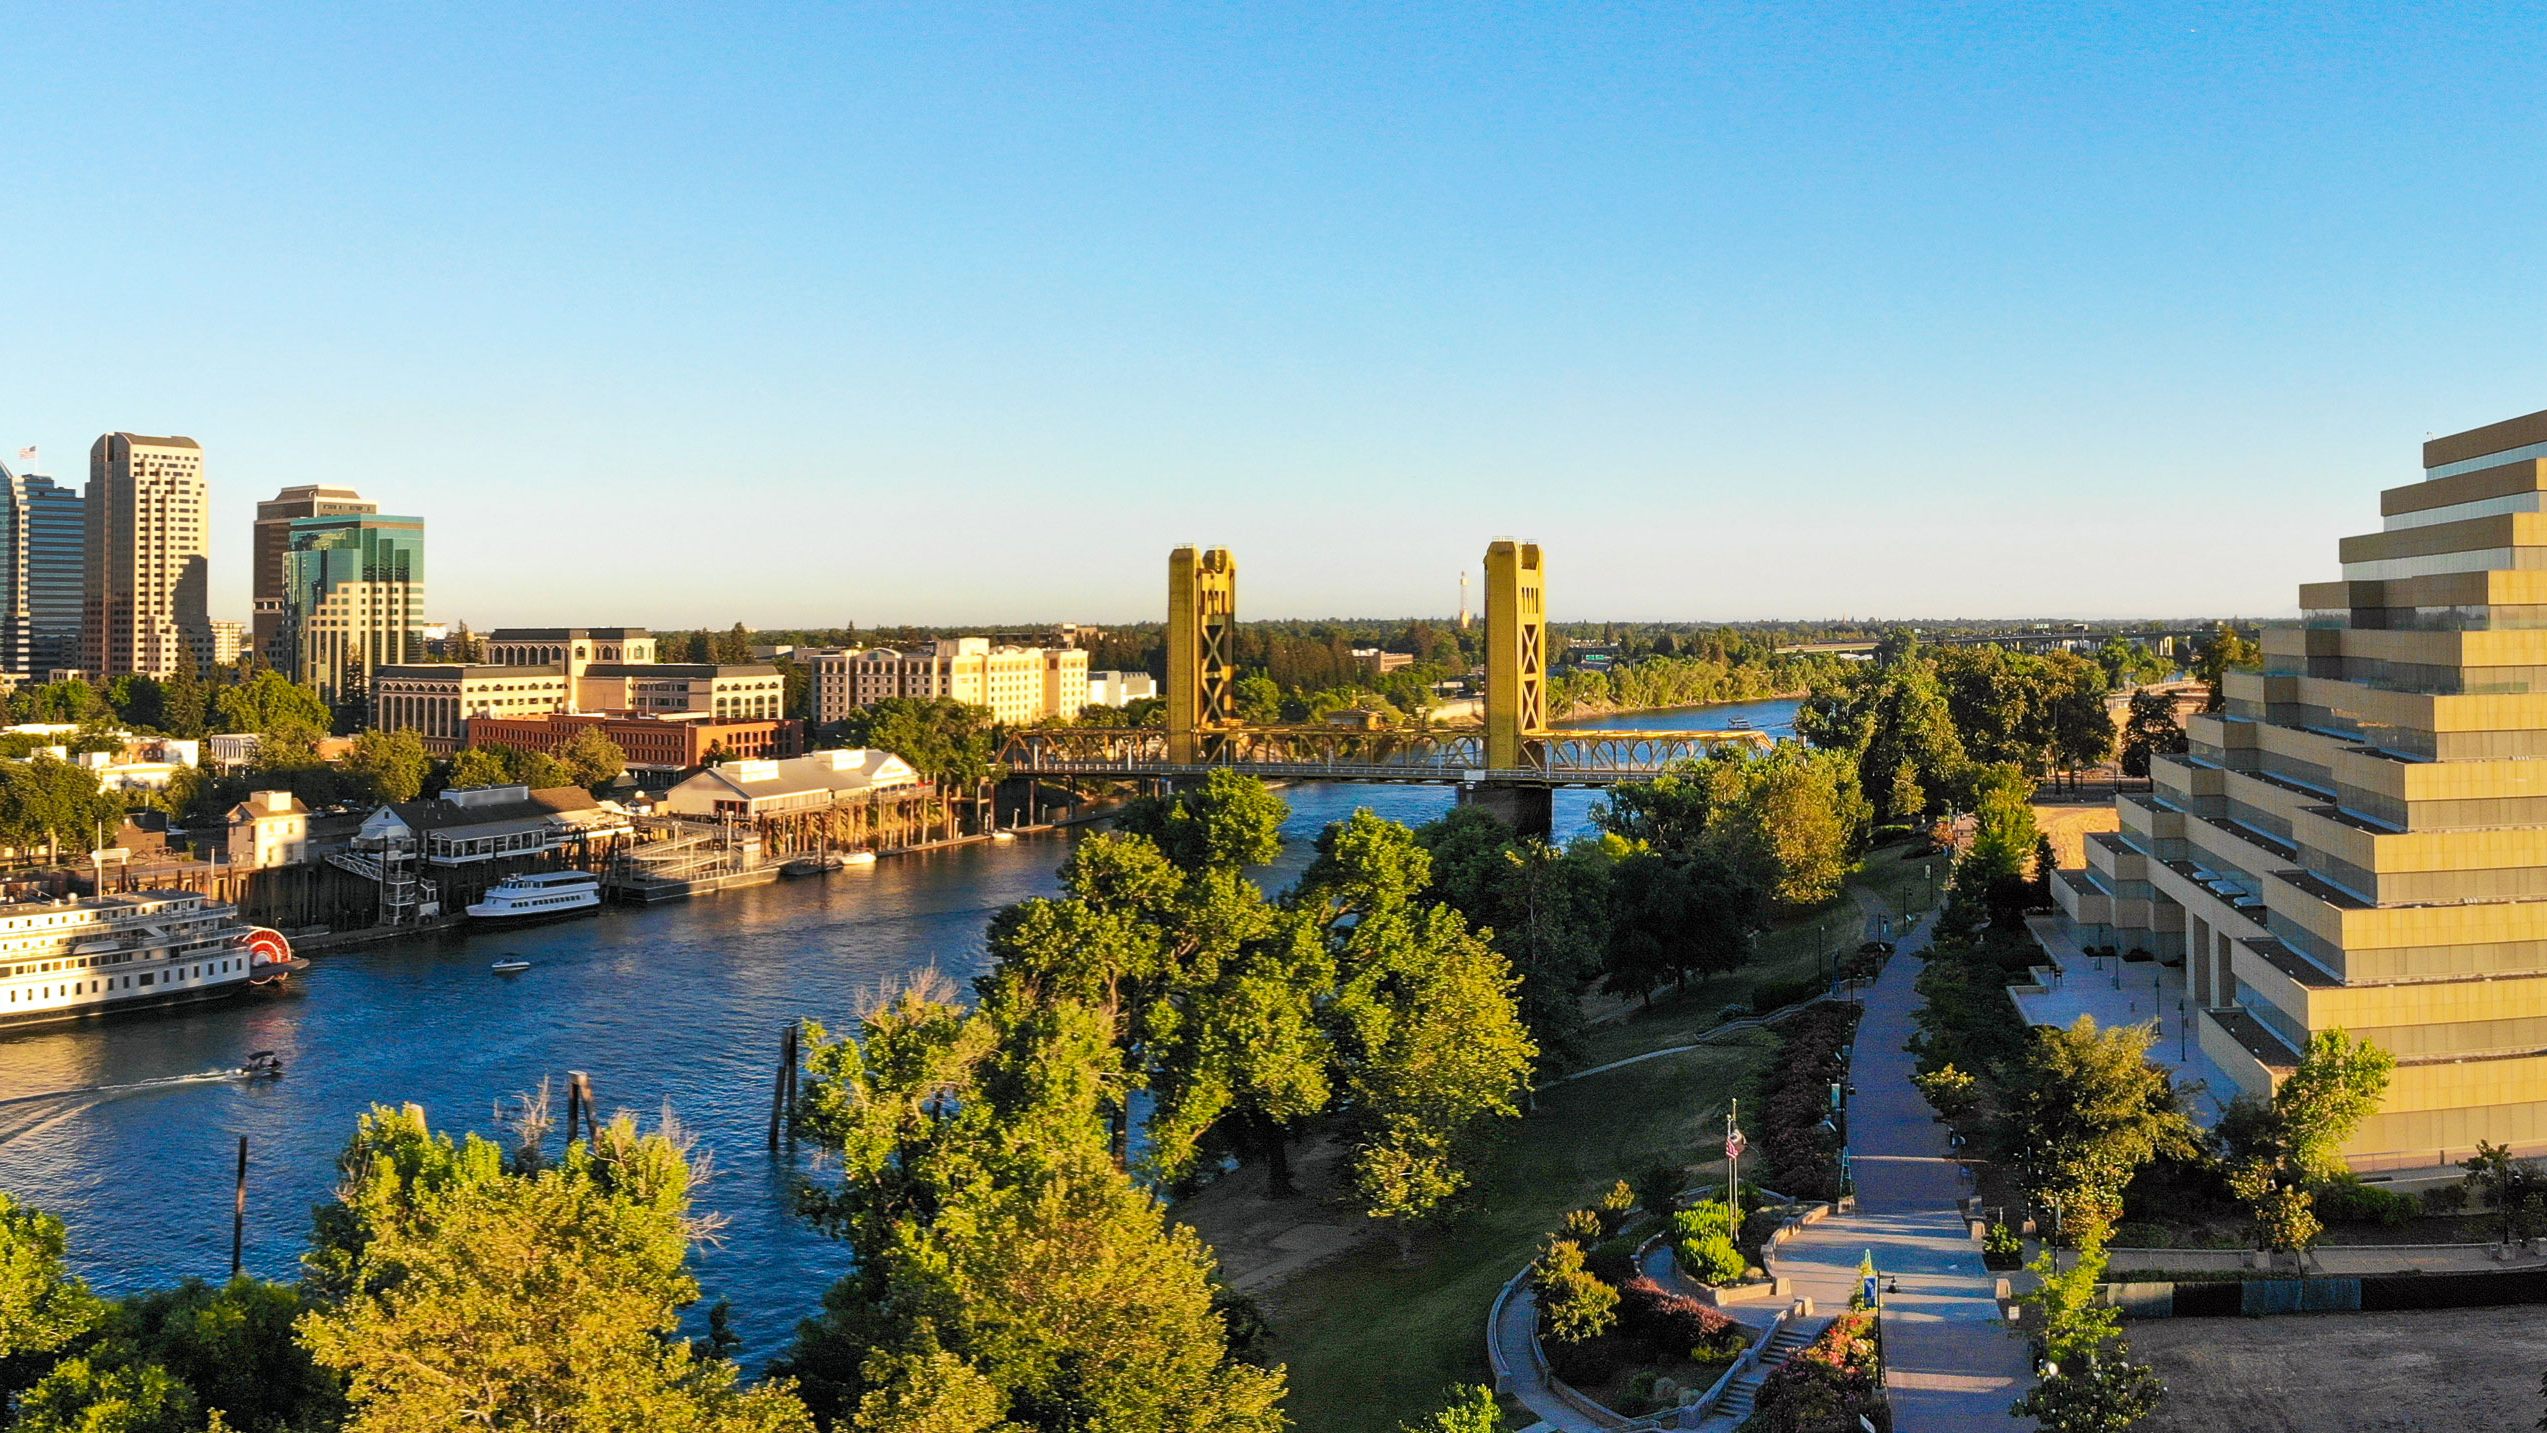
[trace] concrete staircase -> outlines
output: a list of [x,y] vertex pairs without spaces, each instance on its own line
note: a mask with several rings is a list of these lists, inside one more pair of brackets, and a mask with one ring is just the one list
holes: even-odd
[[1818,1337],[1831,1321],[1827,1318],[1790,1320],[1775,1333],[1755,1365],[1741,1374],[1726,1390],[1707,1420],[1710,1428],[1736,1428],[1752,1414],[1758,1392],[1770,1374]]

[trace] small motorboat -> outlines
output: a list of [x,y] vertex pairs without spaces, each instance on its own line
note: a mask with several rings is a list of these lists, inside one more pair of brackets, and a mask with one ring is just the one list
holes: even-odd
[[788,861],[782,865],[780,874],[787,879],[828,875],[842,868],[843,863],[841,859],[828,853],[804,855]]
[[238,1071],[242,1079],[252,1080],[278,1078],[283,1074],[283,1067],[278,1055],[273,1050],[261,1050],[250,1053]]
[[1741,717],[1733,717],[1728,720],[1728,729],[1735,730],[1754,730],[1754,724],[1750,719]]
[[846,853],[839,858],[841,864],[845,866],[858,867],[874,866],[877,862],[877,853],[871,850],[860,850]]
[[991,840],[1000,843],[1013,842],[1016,838],[1015,832],[1004,829],[991,832]]
[[490,968],[492,972],[499,974],[516,974],[531,968],[531,961],[516,956],[503,958],[493,962]]

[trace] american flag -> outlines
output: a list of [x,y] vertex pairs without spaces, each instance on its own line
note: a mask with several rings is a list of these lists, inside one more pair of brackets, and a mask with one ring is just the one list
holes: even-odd
[[17,457],[20,462],[32,465],[38,458],[38,449],[35,445],[18,449]]
[[1728,1133],[1725,1143],[1725,1149],[1728,1159],[1739,1159],[1747,1146],[1745,1135],[1737,1128]]

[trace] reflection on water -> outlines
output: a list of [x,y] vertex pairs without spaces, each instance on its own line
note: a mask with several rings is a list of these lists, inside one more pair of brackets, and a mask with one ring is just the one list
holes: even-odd
[[[675,1111],[715,1162],[701,1201],[729,1218],[720,1246],[697,1255],[707,1296],[729,1294],[753,1356],[773,1352],[844,1266],[841,1250],[791,1217],[787,1168],[764,1147],[770,1083],[781,1026],[802,1015],[844,1025],[862,991],[928,966],[964,981],[980,970],[985,921],[996,908],[1052,889],[1064,839],[1031,839],[886,860],[834,876],[524,930],[448,935],[321,958],[285,992],[164,1015],[0,1037],[0,1186],[65,1218],[80,1271],[109,1293],[226,1273],[236,1138],[251,1139],[248,1265],[266,1278],[293,1278],[313,1205],[329,1197],[335,1158],[360,1111],[374,1103],[420,1102],[440,1125],[491,1130],[496,1105],[570,1069],[587,1070],[604,1107]],[[1447,811],[1453,796],[1443,787],[1303,785],[1288,789],[1287,851],[1266,879],[1287,885],[1310,860],[1314,835],[1360,805],[1413,824]],[[51,1099],[35,1095],[232,1069],[257,1049],[276,1050],[288,1071],[280,1081],[187,1081]],[[1791,723],[1792,701],[1601,721],[1613,727],[1713,725],[1737,713],[1776,733]],[[1583,830],[1594,796],[1570,790],[1556,800],[1560,836]],[[493,976],[488,963],[514,953],[534,962],[522,975]]]

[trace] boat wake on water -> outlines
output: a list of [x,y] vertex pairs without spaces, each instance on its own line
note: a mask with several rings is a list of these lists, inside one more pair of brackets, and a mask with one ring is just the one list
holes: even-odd
[[81,1087],[5,1097],[0,1097],[0,1108],[86,1097],[108,1096],[218,1082],[251,1080],[280,1075],[280,1066],[270,1052],[259,1051],[243,1065],[131,1082]]

